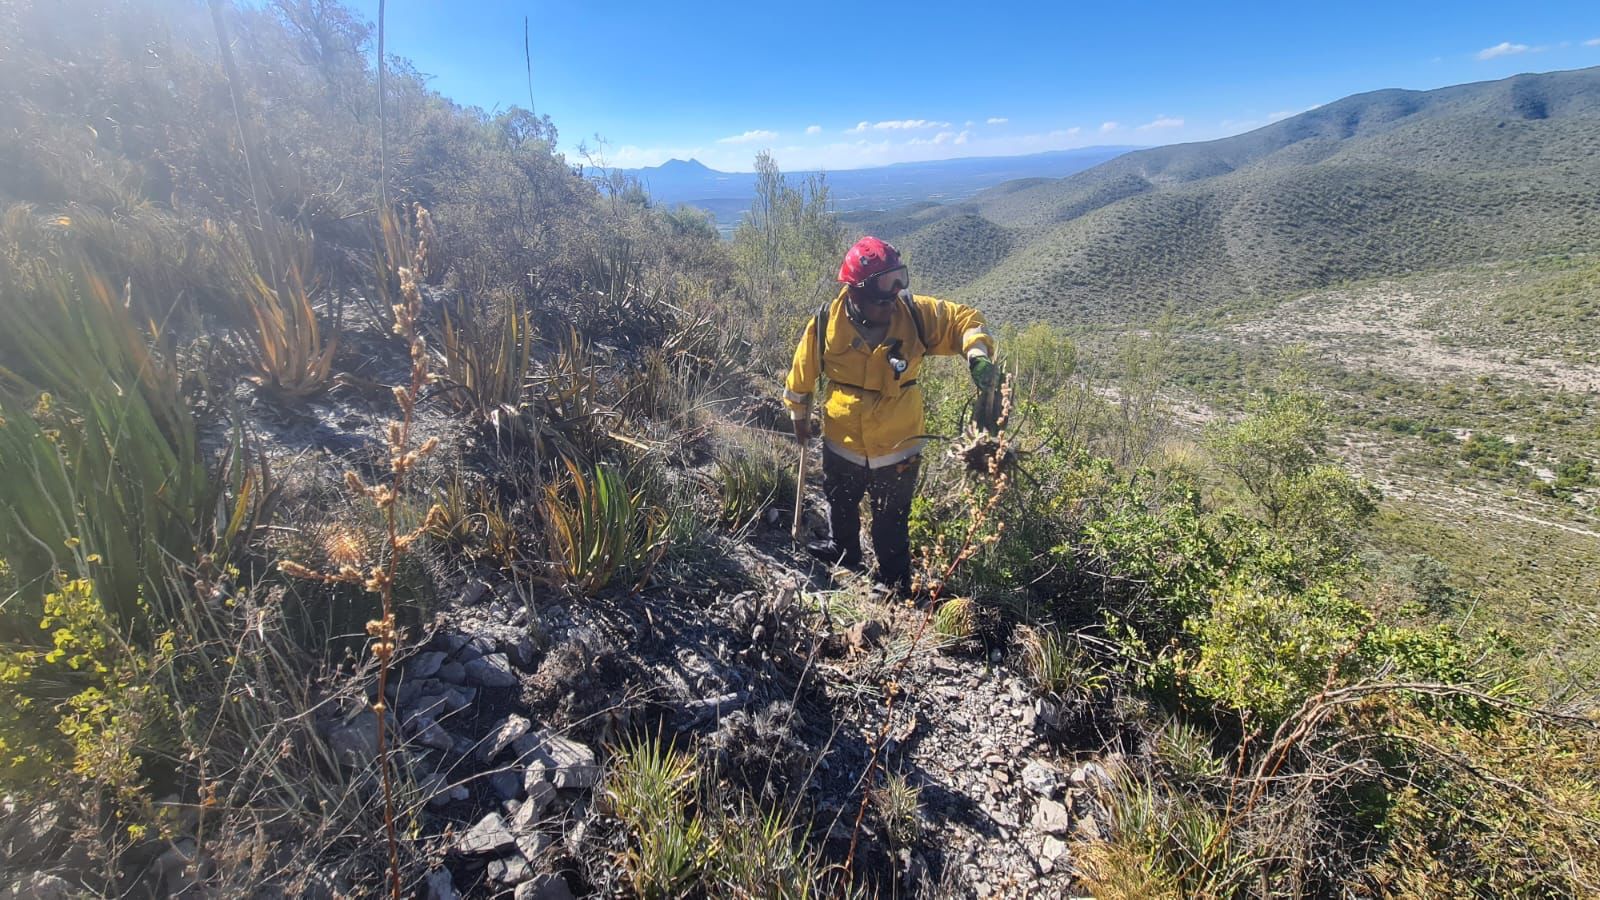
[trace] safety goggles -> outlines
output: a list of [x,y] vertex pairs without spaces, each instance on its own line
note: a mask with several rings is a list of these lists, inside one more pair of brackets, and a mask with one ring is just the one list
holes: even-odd
[[871,292],[874,296],[873,302],[881,305],[891,303],[895,300],[899,292],[909,287],[909,275],[907,267],[903,265],[880,273],[867,280],[864,286],[871,288]]

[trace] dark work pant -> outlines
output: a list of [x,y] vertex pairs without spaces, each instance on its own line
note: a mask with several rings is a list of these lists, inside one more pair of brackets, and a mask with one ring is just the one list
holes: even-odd
[[878,560],[877,581],[909,589],[910,579],[909,516],[920,466],[920,455],[876,470],[845,460],[825,446],[823,452],[824,492],[830,506],[830,522],[833,541],[843,557],[842,564],[849,566],[859,565],[862,557],[861,543],[860,500],[870,494],[872,517],[872,545]]

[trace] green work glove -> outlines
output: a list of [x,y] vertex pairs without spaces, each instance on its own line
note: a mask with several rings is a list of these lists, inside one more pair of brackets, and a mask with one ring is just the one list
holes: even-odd
[[972,358],[969,365],[972,379],[980,392],[989,392],[998,388],[1000,381],[1000,371],[987,357],[980,355]]

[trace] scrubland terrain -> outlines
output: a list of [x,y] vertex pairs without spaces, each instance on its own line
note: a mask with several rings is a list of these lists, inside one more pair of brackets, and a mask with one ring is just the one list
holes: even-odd
[[[663,208],[627,178],[584,179],[556,150],[555,124],[531,111],[461,109],[398,58],[372,66],[373,30],[337,4],[287,1],[257,6],[67,2],[0,6],[0,472],[0,893],[6,896],[899,897],[1587,896],[1600,880],[1599,754],[1583,600],[1561,585],[1593,576],[1583,340],[1594,270],[1576,251],[1583,204],[1513,249],[1536,264],[1445,267],[1444,274],[1333,284],[1370,271],[1337,267],[1191,307],[1072,332],[993,304],[1010,384],[1003,430],[974,431],[968,376],[955,363],[923,370],[932,442],[912,517],[916,594],[885,597],[860,575],[822,567],[790,540],[797,452],[776,395],[793,343],[850,237],[821,178],[793,185],[763,156],[760,200],[728,242],[695,210]],[[1582,86],[1537,95],[1507,87],[1526,124],[1589,102]],[[923,245],[915,263],[952,280],[1002,277]],[[1127,265],[1181,243],[1130,226]],[[952,247],[994,235],[982,222],[949,219]],[[806,484],[803,537],[825,521],[818,484]],[[1579,128],[1546,145],[1558,170],[1585,140]],[[1169,285],[1198,279],[1174,249]],[[1541,140],[1537,125],[1511,124],[1512,143]],[[1107,286],[1061,294],[1068,307]]]

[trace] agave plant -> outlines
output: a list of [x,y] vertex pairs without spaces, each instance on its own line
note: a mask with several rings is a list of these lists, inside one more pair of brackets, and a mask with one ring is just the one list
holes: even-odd
[[245,528],[272,487],[259,470],[247,465],[241,440],[228,468],[215,477],[206,465],[175,361],[151,350],[156,334],[134,321],[127,287],[120,293],[91,271],[61,267],[31,280],[32,288],[0,285],[0,393],[0,530],[0,556],[10,563],[27,596],[41,597],[56,572],[92,578],[109,610],[123,624],[148,625],[148,604],[165,595],[169,570],[193,561],[208,522],[228,540]]
[[794,490],[794,476],[786,464],[779,460],[770,449],[748,444],[735,446],[719,456],[717,463],[720,486],[721,522],[736,529],[748,527],[757,521],[770,505],[786,497],[792,497]]
[[313,243],[308,235],[275,229],[245,232],[207,224],[223,249],[224,261],[235,288],[249,312],[250,328],[245,330],[243,343],[254,370],[251,380],[273,393],[287,398],[314,395],[327,386],[338,341],[337,328],[325,340],[311,296],[314,288]]
[[546,487],[545,508],[551,545],[550,550],[558,578],[584,595],[592,595],[607,586],[618,573],[627,573],[641,584],[664,552],[665,544],[657,539],[660,515],[644,508],[639,497],[629,492],[622,476],[601,465],[588,472],[568,460],[569,484],[565,492],[560,484]]
[[439,332],[441,375],[451,389],[443,395],[457,410],[483,419],[500,408],[519,409],[533,367],[532,340],[533,329],[528,316],[511,293],[502,291],[494,299],[492,312],[487,315],[470,297],[459,293],[454,303],[443,310]]

